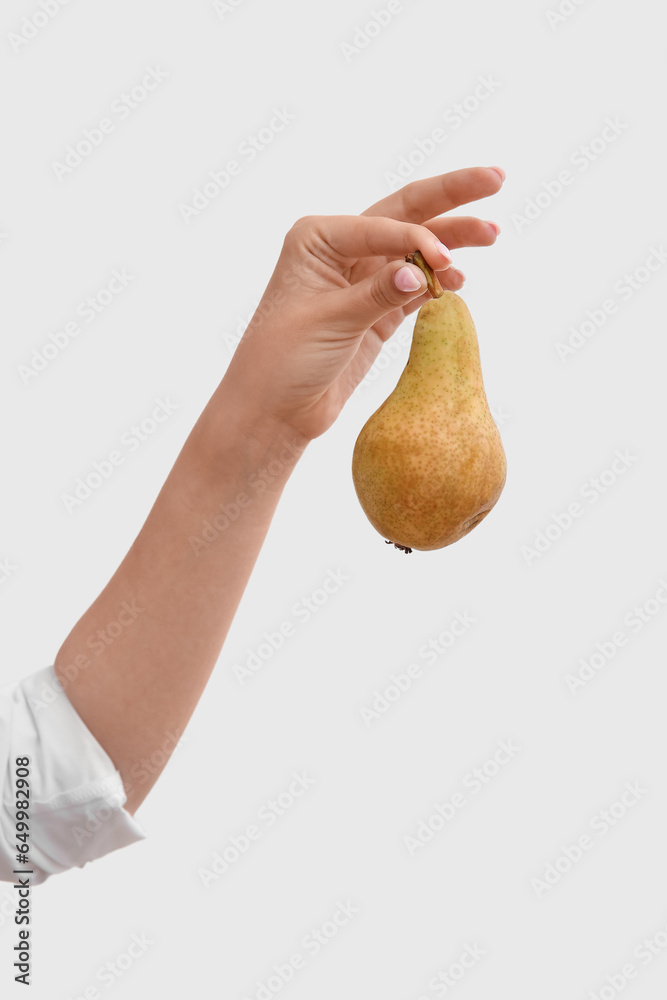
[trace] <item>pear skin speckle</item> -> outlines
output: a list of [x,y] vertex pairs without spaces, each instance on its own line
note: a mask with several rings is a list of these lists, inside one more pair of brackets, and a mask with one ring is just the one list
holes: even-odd
[[408,362],[394,391],[362,428],[354,448],[352,467],[353,481],[360,503],[372,525],[386,539],[399,546],[421,550],[439,549],[458,540],[479,524],[499,499],[506,479],[506,459],[500,435],[491,414],[484,389],[476,330],[465,302],[455,292],[448,291],[424,304],[418,312]]

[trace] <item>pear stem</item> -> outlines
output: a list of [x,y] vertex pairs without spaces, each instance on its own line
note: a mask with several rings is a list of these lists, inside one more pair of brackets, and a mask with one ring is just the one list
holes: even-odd
[[434,271],[428,264],[419,250],[413,253],[404,255],[406,262],[417,265],[424,273],[427,281],[428,289],[434,299],[443,295],[444,291]]

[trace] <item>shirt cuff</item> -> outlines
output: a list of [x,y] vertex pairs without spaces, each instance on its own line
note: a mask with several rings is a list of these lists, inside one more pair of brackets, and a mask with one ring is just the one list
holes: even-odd
[[30,867],[34,872],[30,879],[33,884],[45,881],[49,876],[89,862],[122,847],[146,838],[144,828],[123,808],[127,799],[121,776],[111,759],[89,730],[70,701],[51,665],[0,691],[0,697],[9,698],[13,704],[9,719],[11,734],[7,773],[4,784],[0,836],[9,846],[9,857],[13,857],[14,794],[13,763],[16,757],[30,756]]

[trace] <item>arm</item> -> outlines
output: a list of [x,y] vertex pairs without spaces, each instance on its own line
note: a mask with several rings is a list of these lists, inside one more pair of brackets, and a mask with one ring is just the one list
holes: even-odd
[[[229,398],[226,384],[221,384],[189,435],[136,540],[102,593],[77,623],[58,652],[53,666],[74,707],[120,771],[128,796],[126,808],[132,814],[150,790],[161,769],[138,769],[134,765],[165,745],[175,747],[171,734],[181,735],[201,695],[219,654],[267,531],[283,488],[306,442],[256,415]],[[102,653],[91,654],[88,640],[111,620],[121,620],[124,630],[115,638],[107,637]],[[76,670],[77,655],[86,654],[90,667]]]
[[[309,217],[298,221],[289,233],[267,290],[223,378],[189,436],[134,543],[104,590],[73,628],[58,652],[53,666],[75,709],[118,768],[128,793],[126,809],[133,814],[157,779],[160,768],[139,783],[132,775],[140,760],[164,744],[167,733],[182,735],[214,667],[287,480],[305,446],[332,424],[348,397],[363,378],[383,345],[404,318],[428,298],[424,276],[416,266],[404,264],[404,255],[419,248],[445,287],[459,289],[463,282],[440,238],[452,247],[493,244],[498,231],[492,225],[471,217],[435,218],[451,208],[497,192],[503,177],[494,168],[473,168],[411,184],[357,216]],[[125,622],[122,632],[95,655],[92,669],[76,669],[76,657],[89,651],[88,639],[114,618]],[[131,610],[118,618],[125,601]],[[203,534],[205,520],[214,525]]]

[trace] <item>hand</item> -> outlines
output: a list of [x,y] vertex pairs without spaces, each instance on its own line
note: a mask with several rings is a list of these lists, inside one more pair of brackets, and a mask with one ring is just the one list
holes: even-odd
[[429,298],[424,275],[417,266],[404,263],[405,254],[419,249],[446,289],[459,290],[465,277],[451,266],[450,248],[493,245],[499,232],[495,225],[470,216],[440,217],[441,213],[498,192],[505,178],[500,168],[470,168],[411,183],[370,207],[359,216],[308,216],[298,220],[287,234],[279,260],[259,306],[241,340],[223,381],[236,396],[307,443],[329,429],[356,386],[365,376],[381,348],[403,320]]

